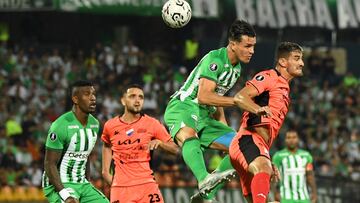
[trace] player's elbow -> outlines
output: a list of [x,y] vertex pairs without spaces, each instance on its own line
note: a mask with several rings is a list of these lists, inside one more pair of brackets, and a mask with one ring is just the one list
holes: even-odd
[[241,94],[239,93],[234,96],[234,101],[238,106],[242,106],[244,104],[245,100],[245,97]]

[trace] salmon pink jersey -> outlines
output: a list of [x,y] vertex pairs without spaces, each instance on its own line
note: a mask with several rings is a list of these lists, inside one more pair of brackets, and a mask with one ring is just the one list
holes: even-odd
[[155,182],[153,172],[150,167],[149,160],[150,162],[150,151],[148,147],[149,142],[154,139],[158,139],[164,142],[168,142],[171,138],[163,125],[157,120],[147,115],[142,114],[138,120],[131,123],[126,123],[121,120],[119,116],[116,117],[109,120],[105,123],[103,132],[101,137],[102,141],[110,145],[113,152],[113,158],[115,165],[115,171],[112,186],[129,186],[138,185],[151,182]]
[[269,126],[270,134],[271,135],[269,143],[269,148],[277,136],[287,113],[290,102],[290,96],[289,98],[290,89],[288,81],[283,77],[280,74],[277,70],[273,69],[262,71],[256,74],[253,79],[247,81],[246,85],[251,85],[255,87],[258,91],[258,95],[254,99],[255,103],[261,106],[269,106],[271,111],[272,115],[271,117],[260,116],[248,112],[244,112],[242,118],[241,128],[239,129],[245,130],[243,129],[251,130],[251,127],[265,125]]

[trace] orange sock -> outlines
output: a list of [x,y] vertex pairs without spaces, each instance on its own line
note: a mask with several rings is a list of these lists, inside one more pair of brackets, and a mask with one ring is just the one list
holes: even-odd
[[267,198],[270,188],[270,176],[268,173],[263,172],[256,174],[253,178],[251,184],[251,188],[253,203],[266,203]]

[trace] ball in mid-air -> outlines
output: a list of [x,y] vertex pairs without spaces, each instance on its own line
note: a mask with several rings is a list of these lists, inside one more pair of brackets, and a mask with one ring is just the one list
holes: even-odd
[[162,12],[162,17],[165,23],[169,26],[173,28],[180,28],[184,26],[190,21],[191,17],[191,8],[189,4],[189,3],[184,0],[169,0],[163,5]]

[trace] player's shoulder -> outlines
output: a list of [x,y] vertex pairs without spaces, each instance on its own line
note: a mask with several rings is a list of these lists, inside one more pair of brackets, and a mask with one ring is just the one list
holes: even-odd
[[51,126],[54,127],[66,125],[72,122],[74,118],[73,119],[72,111],[68,111],[70,112],[67,112],[58,117],[54,122],[52,122]]
[[154,117],[151,116],[146,114],[142,114],[142,120],[143,122],[152,123],[160,123],[160,121]]
[[111,128],[117,125],[121,124],[119,117],[120,116],[116,116],[110,119],[105,122],[104,127],[109,128]]
[[220,62],[224,61],[225,62],[227,54],[226,56],[226,49],[227,48],[223,47],[215,50],[210,51],[207,55],[207,59],[208,57],[210,61],[211,60],[215,62]]
[[298,154],[300,155],[307,156],[311,156],[310,152],[306,150],[302,149],[298,149]]
[[277,78],[279,76],[277,71],[274,69],[267,69],[260,71],[257,73],[256,73],[254,77],[259,80],[261,79],[272,78]]
[[97,118],[91,114],[89,114],[89,121],[96,124],[99,124],[99,122]]

